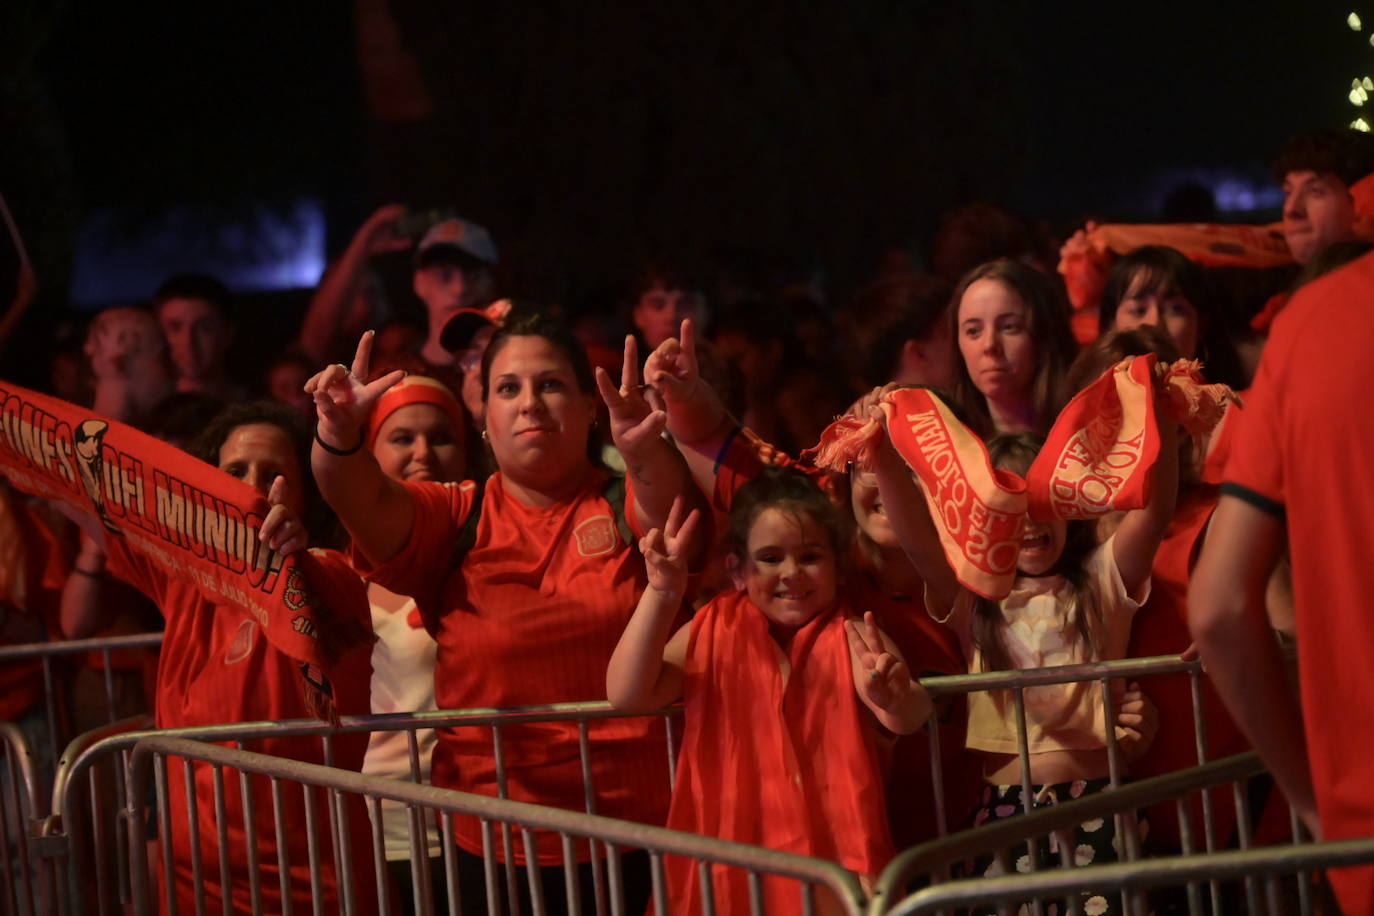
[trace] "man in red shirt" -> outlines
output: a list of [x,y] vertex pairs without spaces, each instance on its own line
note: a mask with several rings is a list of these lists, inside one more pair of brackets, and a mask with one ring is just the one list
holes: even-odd
[[[1190,588],[1190,626],[1209,672],[1242,728],[1263,757],[1293,807],[1315,834],[1328,840],[1374,835],[1374,782],[1367,777],[1374,723],[1367,700],[1374,692],[1374,616],[1367,611],[1367,572],[1374,557],[1374,476],[1363,469],[1374,448],[1374,402],[1358,396],[1374,344],[1374,255],[1369,255],[1302,288],[1279,317],[1241,414],[1217,509]],[[1264,585],[1286,545],[1291,552],[1299,644],[1301,708],[1289,689],[1283,662],[1264,611]],[[1346,912],[1368,912],[1374,901],[1374,867],[1333,871],[1332,883]]]

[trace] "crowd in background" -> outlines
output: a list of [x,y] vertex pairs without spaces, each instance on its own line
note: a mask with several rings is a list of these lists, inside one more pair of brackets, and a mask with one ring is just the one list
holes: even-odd
[[[731,700],[693,681],[694,664],[757,665],[716,601],[736,589],[773,623],[772,638],[800,666],[794,635],[843,604],[838,624],[813,638],[854,654],[853,671],[806,670],[817,695],[851,675],[862,706],[823,709],[830,732],[786,731],[816,752],[806,779],[854,777],[854,807],[871,804],[860,776],[888,786],[880,818],[838,828],[829,843],[786,847],[839,859],[870,876],[895,849],[933,836],[925,740],[916,734],[931,713],[919,676],[1190,650],[1186,593],[1228,478],[1228,436],[1196,440],[1159,421],[1166,452],[1152,503],[1096,527],[1030,529],[1019,570],[1026,580],[1067,574],[1073,597],[1055,599],[1069,654],[1020,654],[983,621],[1001,619],[958,585],[919,517],[925,504],[889,465],[824,476],[801,459],[837,417],[876,406],[881,393],[909,385],[934,388],[991,450],[994,465],[1024,473],[1067,400],[1124,358],[1153,353],[1163,363],[1199,359],[1203,379],[1245,394],[1294,291],[1368,253],[1374,137],[1346,129],[1299,136],[1277,155],[1274,179],[1283,185],[1286,267],[1225,265],[1167,241],[1113,251],[1092,226],[1055,240],[1034,220],[982,203],[947,213],[929,253],[888,253],[865,286],[839,299],[820,288],[821,264],[750,285],[716,266],[666,257],[646,263],[606,302],[531,302],[503,282],[499,243],[480,224],[453,214],[422,225],[400,204],[377,208],[324,273],[291,340],[253,340],[265,372],[244,378],[228,356],[238,333],[234,292],[210,275],[173,274],[142,302],[102,310],[52,363],[47,393],[138,428],[255,486],[274,508],[264,533],[277,548],[335,547],[339,581],[367,579],[365,601],[339,619],[379,635],[371,654],[352,646],[350,668],[369,689],[353,712],[502,706],[607,698],[626,708],[651,709],[679,698],[723,721]],[[159,725],[196,724],[230,707],[253,719],[306,714],[288,702],[267,708],[250,682],[201,684],[201,672],[239,632],[190,586],[153,573],[135,556],[0,483],[0,642],[12,643],[169,629],[161,657],[117,656],[120,713],[155,707]],[[663,771],[660,725],[632,720],[598,724],[598,783],[618,787],[601,812],[757,842],[644,781]],[[948,772],[973,772],[971,786],[950,785],[950,810],[984,822],[1021,803],[1019,766],[1009,762],[995,709],[945,711]],[[863,584],[842,603],[823,571],[807,581],[832,590],[782,637],[776,626],[804,595],[768,585],[753,537],[770,533],[780,507],[796,513],[799,537]],[[1184,766],[1192,744],[1190,697],[1165,685],[1157,693],[1130,688],[1117,724],[1139,776]],[[580,808],[581,770],[560,756],[577,734],[557,729],[511,738],[511,797]],[[469,791],[494,792],[491,752],[460,731],[425,735],[426,779]],[[1049,741],[1030,781],[1037,787],[1092,785],[1104,775],[1086,747]],[[816,749],[823,733],[854,735],[873,714],[886,738],[860,770]],[[379,736],[343,755],[367,773],[408,776],[407,748]],[[1265,575],[1267,622],[1289,638],[1299,633],[1286,562]],[[98,660],[75,671],[67,695],[76,730],[100,720]],[[1245,749],[1250,720],[1208,693],[1214,754]],[[690,724],[685,752],[705,778],[728,779],[724,738]],[[374,259],[408,251],[414,301],[384,301]],[[0,719],[34,718],[33,668],[13,666]],[[399,885],[409,882],[407,832],[389,824],[386,850]],[[464,877],[481,882],[480,832],[459,822]],[[647,859],[626,864],[630,893],[647,900]],[[27,346],[6,321],[0,320],[0,350]],[[25,275],[9,315],[21,313],[35,278]],[[965,732],[981,763],[961,768]],[[277,752],[307,760],[314,751],[283,743]],[[549,894],[562,893],[556,868],[544,869]],[[562,850],[539,848],[540,861],[559,865]],[[751,674],[733,689],[767,689]],[[717,656],[700,646],[716,627]],[[777,564],[793,562],[786,533]],[[1083,839],[1104,856],[1113,844]],[[1160,849],[1178,843],[1164,826]]]

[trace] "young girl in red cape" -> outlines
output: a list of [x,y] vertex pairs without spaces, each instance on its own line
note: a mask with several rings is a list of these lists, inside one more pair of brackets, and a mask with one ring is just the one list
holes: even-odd
[[[886,821],[878,746],[885,736],[915,732],[930,715],[931,703],[894,646],[878,628],[871,613],[860,622],[840,591],[851,532],[849,521],[806,475],[787,468],[769,468],[740,488],[731,509],[727,534],[728,568],[734,588],[703,607],[690,623],[669,634],[688,586],[683,547],[698,522],[676,505],[663,531],[651,530],[641,541],[649,582],[613,656],[607,674],[608,699],[621,710],[648,711],[684,699],[686,725],[668,827],[835,861],[863,876],[875,876],[893,854]],[[701,887],[692,861],[671,856],[666,862],[673,913],[701,912]],[[750,913],[748,882],[743,870],[712,865],[716,914]],[[765,906],[771,911],[800,910],[802,889],[789,879],[764,878]]]

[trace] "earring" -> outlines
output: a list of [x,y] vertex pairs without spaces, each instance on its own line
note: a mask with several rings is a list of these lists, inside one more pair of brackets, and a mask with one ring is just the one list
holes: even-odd
[[488,442],[488,434],[485,428],[480,431],[480,436],[483,442]]

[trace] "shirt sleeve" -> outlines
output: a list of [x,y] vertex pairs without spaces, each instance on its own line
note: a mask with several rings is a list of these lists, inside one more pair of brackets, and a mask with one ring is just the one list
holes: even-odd
[[1262,360],[1254,384],[1247,394],[1245,405],[1234,419],[1235,429],[1231,436],[1231,449],[1223,475],[1221,492],[1241,499],[1278,518],[1283,519],[1285,502],[1280,437],[1282,380],[1277,369],[1277,353],[1268,350]]
[[154,603],[165,617],[168,613],[166,591],[169,575],[167,571],[151,558],[129,547],[125,537],[109,534],[106,538],[106,572],[137,589]]
[[736,492],[747,482],[757,476],[764,467],[775,466],[789,467],[807,474],[828,494],[834,496],[831,473],[802,464],[764,440],[747,427],[739,426],[726,439],[716,460],[715,490],[711,495],[712,508],[724,514],[729,512]]
[[435,608],[443,586],[452,571],[454,543],[466,522],[474,504],[476,486],[471,480],[456,484],[424,482],[402,482],[413,502],[414,516],[410,533],[405,545],[387,562],[373,566],[355,546],[349,549],[349,563],[367,581],[375,582],[396,593],[413,597],[422,610]]
[[1097,588],[1104,605],[1102,609],[1104,615],[1123,613],[1131,617],[1148,599],[1151,592],[1151,578],[1146,578],[1138,595],[1133,596],[1128,593],[1121,577],[1115,556],[1115,536],[1113,535],[1093,550],[1085,564],[1090,578]]

